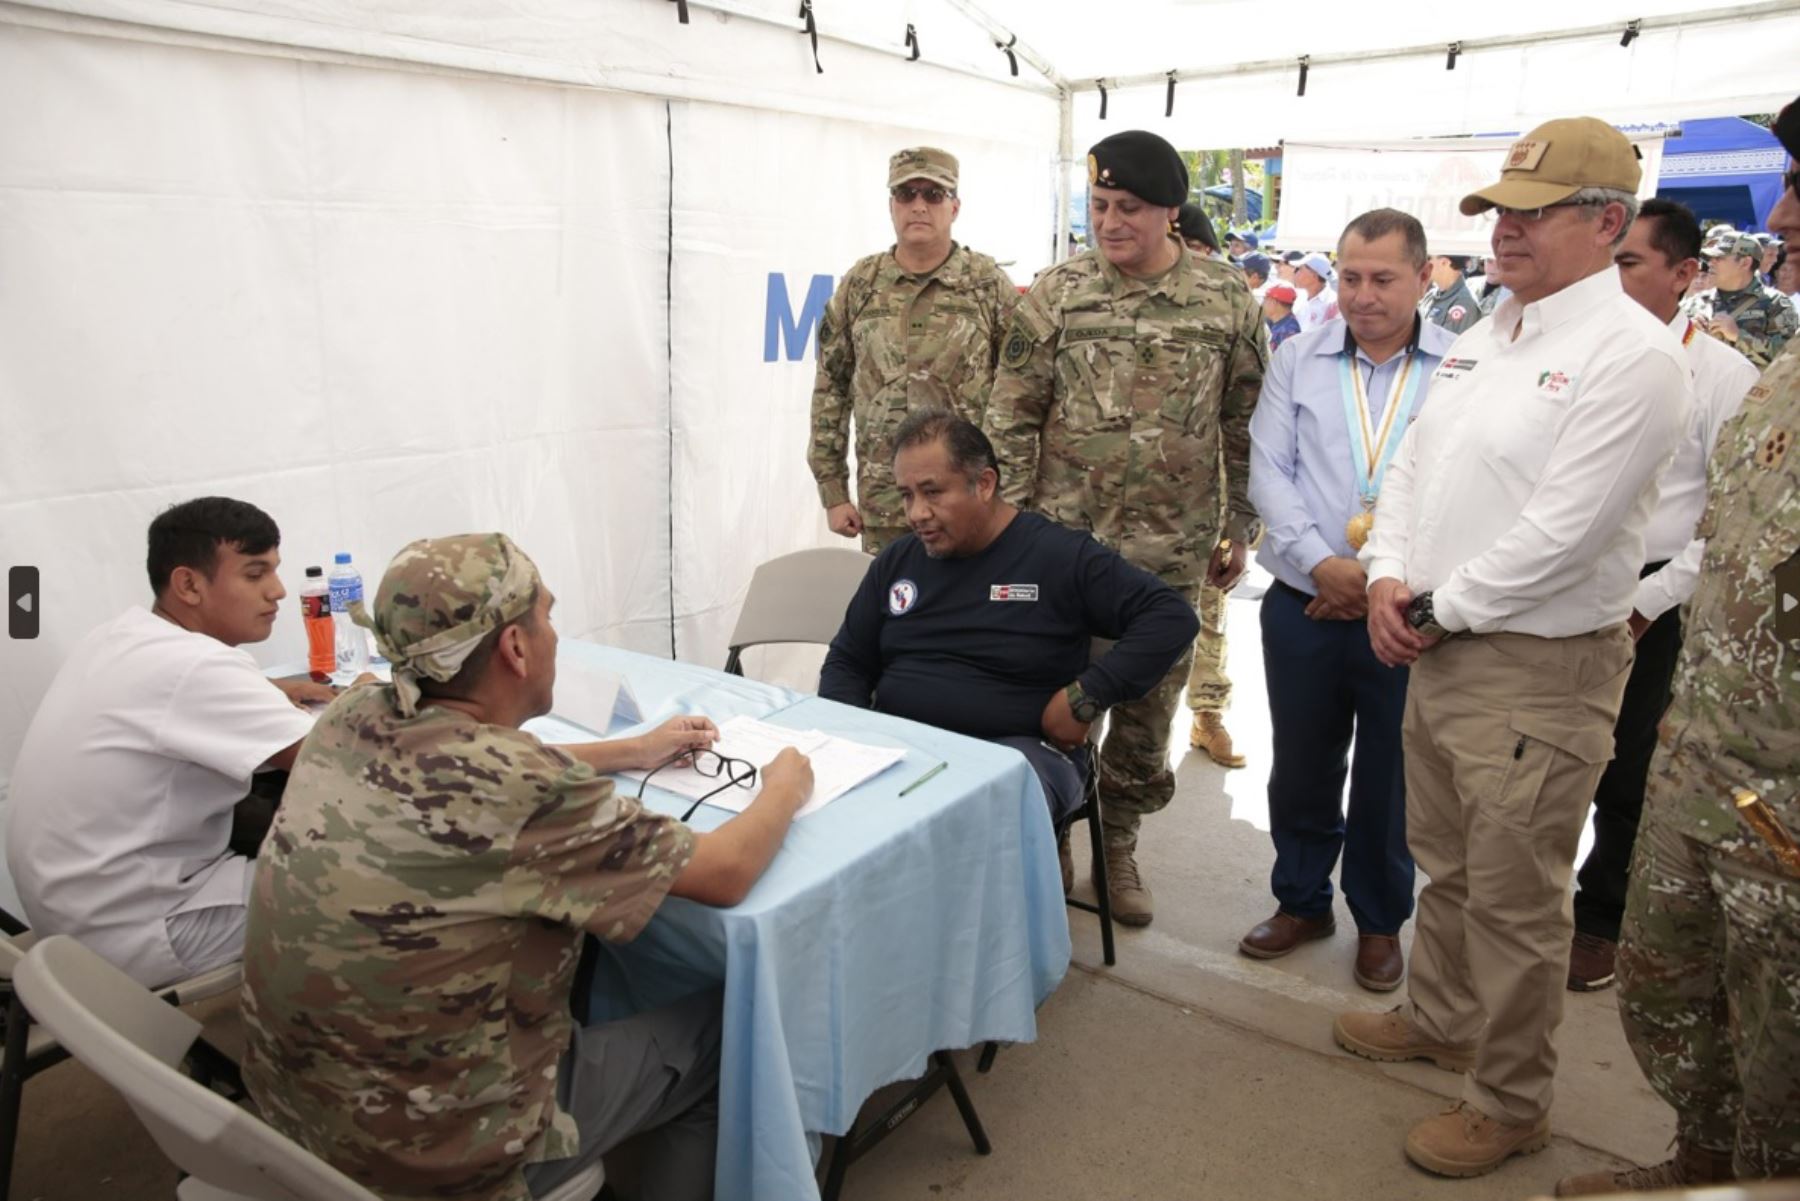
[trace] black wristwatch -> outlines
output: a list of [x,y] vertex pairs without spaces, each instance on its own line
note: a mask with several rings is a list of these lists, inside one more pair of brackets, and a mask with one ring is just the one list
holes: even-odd
[[1438,623],[1435,617],[1432,591],[1428,590],[1416,596],[1407,607],[1404,618],[1412,628],[1424,636],[1441,639],[1448,636],[1450,632]]
[[1104,707],[1095,699],[1087,695],[1081,688],[1079,682],[1069,684],[1065,692],[1072,713],[1076,720],[1084,724],[1091,724],[1097,720],[1104,711]]

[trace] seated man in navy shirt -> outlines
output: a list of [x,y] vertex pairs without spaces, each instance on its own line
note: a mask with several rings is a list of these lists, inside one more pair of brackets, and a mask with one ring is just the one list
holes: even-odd
[[[1059,843],[1066,891],[1071,874],[1066,825],[1081,804],[1087,729],[1110,706],[1146,695],[1170,670],[1199,632],[1194,610],[1180,594],[1081,532],[1018,509],[1000,498],[997,460],[988,438],[975,425],[944,410],[916,411],[901,424],[893,442],[895,476],[911,532],[888,545],[874,561],[849,606],[821,671],[820,696],[1012,746],[1024,753],[1044,784]],[[1089,663],[1090,642],[1097,637],[1116,641],[1105,655]]]

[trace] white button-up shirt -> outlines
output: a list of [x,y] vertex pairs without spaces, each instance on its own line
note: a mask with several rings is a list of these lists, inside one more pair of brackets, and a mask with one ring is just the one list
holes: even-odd
[[1303,331],[1317,328],[1339,316],[1337,294],[1331,284],[1325,284],[1317,295],[1309,297],[1295,285],[1300,294],[1293,312]]
[[1661,569],[1639,581],[1633,608],[1650,620],[1690,599],[1696,587],[1705,544],[1693,534],[1706,504],[1706,469],[1722,425],[1736,413],[1745,394],[1760,376],[1756,368],[1739,352],[1692,326],[1687,317],[1677,314],[1668,327],[1683,343],[1690,372],[1693,400],[1687,430],[1671,466],[1661,479],[1659,498],[1645,533],[1646,562],[1667,561]]
[[1632,610],[1658,474],[1668,465],[1686,426],[1689,404],[1688,372],[1680,345],[1659,320],[1623,293],[1616,268],[1609,267],[1532,304],[1508,296],[1491,317],[1460,336],[1431,379],[1431,403],[1411,428],[1390,467],[1363,555],[1371,581],[1400,578],[1415,594],[1431,589],[1437,622],[1449,631],[1515,632],[1547,637],[1572,637],[1624,622]]

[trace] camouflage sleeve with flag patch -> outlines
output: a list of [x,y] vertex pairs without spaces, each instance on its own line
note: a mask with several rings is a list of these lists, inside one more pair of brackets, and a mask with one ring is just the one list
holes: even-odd
[[1045,273],[1018,301],[1001,339],[995,378],[983,423],[1000,463],[1002,497],[1015,505],[1029,506],[1036,482],[1044,430],[1054,399],[1058,324],[1049,307],[1054,271]]

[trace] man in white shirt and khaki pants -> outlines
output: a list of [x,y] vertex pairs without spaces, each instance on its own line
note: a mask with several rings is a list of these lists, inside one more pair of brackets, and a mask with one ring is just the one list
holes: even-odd
[[1403,728],[1409,850],[1430,881],[1419,899],[1408,1003],[1387,1014],[1342,1014],[1333,1032],[1344,1049],[1377,1060],[1426,1059],[1466,1075],[1460,1103],[1410,1130],[1404,1151],[1417,1165],[1446,1176],[1476,1176],[1547,1144],[1556,1055],[1552,1037],[1561,1017],[1571,940],[1570,876],[1588,804],[1607,761],[1633,651],[1629,626],[1657,484],[1687,426],[1690,387],[1681,348],[1666,326],[1624,293],[1612,254],[1634,218],[1642,169],[1626,136],[1601,121],[1581,117],[1544,123],[1510,148],[1498,183],[1462,199],[1465,215],[1494,209],[1493,247],[1500,280],[1512,294],[1452,346],[1432,377],[1432,403],[1410,430],[1390,468],[1363,557],[1368,570],[1370,642],[1384,663],[1412,665]]

